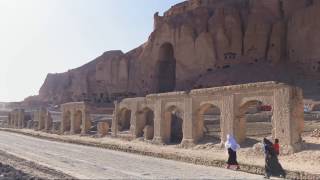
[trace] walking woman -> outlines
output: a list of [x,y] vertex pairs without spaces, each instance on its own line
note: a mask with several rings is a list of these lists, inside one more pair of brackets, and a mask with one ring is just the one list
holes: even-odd
[[277,155],[273,146],[273,143],[267,139],[265,138],[264,137],[263,141],[265,153],[265,178],[270,178],[270,176],[274,176],[281,177],[285,178],[286,174],[280,163],[279,163]]
[[239,165],[237,161],[237,157],[236,152],[237,151],[240,149],[240,145],[238,144],[237,143],[233,136],[229,134],[227,136],[227,142],[225,144],[225,148],[226,148],[228,152],[228,157],[227,166],[228,170],[231,166],[236,166],[237,171],[239,169]]

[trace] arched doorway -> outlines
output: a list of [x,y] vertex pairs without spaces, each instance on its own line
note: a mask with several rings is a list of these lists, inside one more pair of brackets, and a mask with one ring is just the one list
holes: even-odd
[[138,114],[137,123],[138,121],[137,128],[137,137],[141,137],[143,136],[145,140],[152,140],[154,136],[154,115],[153,111],[149,108],[145,108],[140,112]]
[[183,136],[183,124],[182,113],[174,106],[172,106],[166,111],[165,116],[166,127],[164,128],[167,130],[168,142],[172,144],[179,144],[182,142]]
[[82,112],[78,110],[78,112],[77,110],[74,116],[74,133],[79,133],[81,132],[82,120]]
[[69,131],[70,133],[71,123],[71,113],[72,112],[68,111],[64,114],[63,121],[63,132]]
[[171,43],[165,43],[160,47],[159,56],[157,73],[158,87],[158,92],[162,93],[165,92],[169,92],[174,90],[176,85],[176,60],[174,56],[174,49]]
[[211,104],[206,104],[201,106],[198,113],[198,117],[197,121],[198,125],[199,139],[203,142],[208,142],[212,143],[217,144],[221,142],[221,129],[220,125],[221,119],[220,117],[221,113],[220,108]]
[[131,110],[125,108],[121,110],[120,113],[118,124],[118,130],[121,131],[129,131],[130,129],[131,111]]
[[240,106],[238,114],[235,121],[234,128],[235,136],[238,142],[243,144],[243,146],[251,146],[260,141],[265,137],[272,137],[272,133],[273,129],[272,124],[272,106],[257,100],[253,100],[245,103]]

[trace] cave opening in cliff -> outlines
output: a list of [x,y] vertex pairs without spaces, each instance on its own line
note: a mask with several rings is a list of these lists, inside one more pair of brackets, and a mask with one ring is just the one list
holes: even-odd
[[158,80],[158,92],[161,92],[159,93],[174,91],[176,84],[176,60],[174,56],[174,49],[172,44],[170,43],[164,43],[160,48],[158,64],[157,72],[158,74],[157,82]]
[[131,110],[125,108],[120,111],[120,116],[118,124],[118,130],[121,131],[129,131],[130,129],[131,114]]
[[238,142],[242,144],[242,147],[250,147],[259,142],[265,137],[273,138],[272,135],[272,131],[273,127],[272,122],[272,106],[262,102],[258,100],[251,100],[244,103],[239,107],[237,115],[234,122],[234,134]]
[[198,121],[197,121],[200,134],[200,138],[202,135],[202,142],[208,142],[212,143],[217,144],[221,142],[221,138],[220,115],[221,113],[220,108],[214,105],[210,104],[205,104],[200,107],[198,115]]

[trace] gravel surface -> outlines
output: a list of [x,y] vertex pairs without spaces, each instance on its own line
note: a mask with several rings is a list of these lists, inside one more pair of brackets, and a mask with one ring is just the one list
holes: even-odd
[[0,179],[38,179],[38,178],[31,175],[25,173],[12,167],[11,166],[0,163]]
[[73,177],[60,172],[49,168],[21,158],[0,150],[0,180],[5,179],[24,179],[31,179],[29,180],[36,179],[72,179]]

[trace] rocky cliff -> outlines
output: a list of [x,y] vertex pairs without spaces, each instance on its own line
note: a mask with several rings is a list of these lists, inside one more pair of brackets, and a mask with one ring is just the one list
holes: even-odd
[[56,103],[61,103],[71,101],[89,100],[97,102],[111,101],[113,97],[144,95],[150,93],[180,90],[211,86],[216,86],[270,80],[284,81],[302,86],[307,94],[319,91],[320,67],[320,21],[316,19],[320,11],[320,1],[313,0],[190,0],[173,6],[161,17],[157,12],[154,16],[154,30],[145,44],[125,54],[120,51],[111,51],[106,53],[89,63],[79,68],[60,74],[49,74],[39,92],[37,100]]

